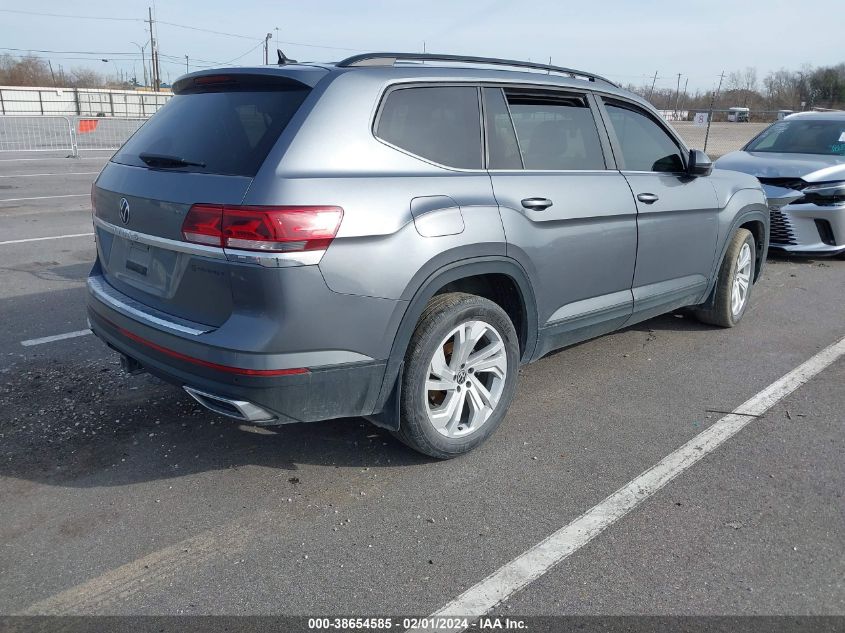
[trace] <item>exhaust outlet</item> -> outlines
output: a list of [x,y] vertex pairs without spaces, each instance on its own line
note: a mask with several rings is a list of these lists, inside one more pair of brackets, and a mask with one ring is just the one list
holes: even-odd
[[144,367],[135,359],[121,353],[120,356],[120,366],[124,372],[130,375],[137,375],[145,372]]
[[182,388],[199,403],[206,408],[216,413],[239,420],[249,422],[270,422],[277,419],[276,415],[257,405],[248,401],[232,399],[198,390],[186,385]]

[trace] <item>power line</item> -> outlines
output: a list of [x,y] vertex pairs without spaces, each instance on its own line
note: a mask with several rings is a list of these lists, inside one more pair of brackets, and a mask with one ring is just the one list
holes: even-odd
[[[33,58],[44,60],[56,59],[67,60],[94,61],[92,62],[102,61],[102,58],[98,57],[84,57],[61,55],[53,55],[49,57],[31,54],[27,55],[15,54],[7,54],[11,57],[18,58],[18,59]],[[123,58],[112,60],[112,61],[124,63],[125,62],[132,62],[143,61],[142,57],[123,57]]]
[[[159,20],[156,23],[174,27],[225,36],[251,40],[256,40],[254,36],[224,32],[220,31],[186,25]],[[361,52],[362,49],[305,43],[292,41],[278,40],[280,44],[321,49],[334,50],[350,52]]]
[[[0,12],[46,17],[117,21],[145,22],[149,21],[145,19],[110,16],[93,16],[50,13],[5,9],[0,9]],[[255,36],[226,32],[155,19],[156,23],[178,28],[224,36],[250,40],[255,40]],[[359,52],[363,49],[308,43],[278,40],[280,44],[320,49],[344,51],[349,52]]]
[[[111,57],[117,55],[123,56],[114,61],[121,62],[145,61],[145,59],[136,52],[76,51],[58,51],[42,49],[27,49],[0,47],[0,50],[16,51],[21,54],[6,53],[15,58],[35,57],[39,59],[48,59],[53,58],[89,61],[99,61],[104,56]],[[169,63],[173,60],[183,60],[185,55],[181,56],[159,53],[159,57],[166,58],[161,61]],[[224,65],[224,62],[191,57],[192,60],[212,65]],[[45,53],[51,55],[48,57],[32,53]],[[90,55],[90,57],[81,57],[76,55]]]
[[49,13],[27,11],[7,9],[0,9],[0,12],[7,13],[38,16],[45,17],[52,17],[78,19],[102,20],[111,21],[124,21],[143,22],[144,20],[137,18],[116,17],[96,16],[91,16]]
[[229,61],[224,63],[223,65],[228,65],[233,63],[241,59],[250,53],[254,51],[265,44],[263,40],[256,45],[241,55]]
[[244,39],[255,40],[255,36],[250,36],[219,31],[175,23],[165,21],[157,20],[157,23],[165,25],[189,30],[202,32],[225,36]]
[[41,49],[26,49],[18,48],[0,47],[0,50],[6,50],[22,52],[35,52],[40,53],[63,54],[98,55],[134,55],[137,53],[131,52],[114,52],[92,51],[61,51]]

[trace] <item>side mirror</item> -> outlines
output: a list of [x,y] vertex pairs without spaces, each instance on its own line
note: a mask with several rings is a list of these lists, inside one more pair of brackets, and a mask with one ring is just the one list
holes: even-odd
[[694,177],[701,176],[708,176],[712,173],[713,167],[713,162],[705,153],[699,150],[692,149],[689,154],[689,158],[687,168],[687,174]]

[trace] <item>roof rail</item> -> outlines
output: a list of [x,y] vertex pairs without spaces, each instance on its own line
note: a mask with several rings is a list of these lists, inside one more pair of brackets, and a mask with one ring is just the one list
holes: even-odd
[[505,66],[520,68],[527,68],[565,74],[575,78],[583,78],[594,82],[599,81],[615,86],[617,85],[606,78],[588,72],[546,64],[506,59],[458,55],[418,53],[406,53],[383,52],[379,53],[366,53],[352,56],[335,63],[339,67],[393,66],[397,61],[440,61],[470,64]]

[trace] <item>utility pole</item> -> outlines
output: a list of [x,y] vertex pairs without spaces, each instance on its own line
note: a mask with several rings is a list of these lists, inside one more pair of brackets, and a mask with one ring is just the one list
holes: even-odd
[[[687,89],[688,85],[689,78],[687,77],[685,80],[685,85],[683,93],[684,99],[686,100]],[[685,100],[684,102],[680,102],[676,103],[676,109],[680,114],[681,106],[685,104]],[[680,116],[679,113],[678,116]]]
[[704,144],[703,151],[707,152],[706,151],[712,119],[714,103],[718,97],[724,77],[724,71],[722,71],[717,89],[712,95],[709,110],[708,117],[708,121]]
[[155,92],[159,92],[161,80],[160,74],[157,45],[154,34],[154,22],[151,7],[148,7],[148,20],[150,35],[151,58],[152,81]]
[[51,60],[48,59],[48,64],[52,79],[53,87],[56,87],[56,80],[52,65]]
[[186,73],[188,73],[190,72],[189,67],[189,57],[187,54],[183,57],[185,57],[186,63]]
[[677,78],[676,97],[675,102],[674,119],[677,120],[678,112],[678,107],[680,95],[680,85],[681,73],[677,73]]
[[655,71],[652,84],[649,93],[648,99],[651,100],[656,82],[657,77],[658,75],[658,71]]
[[269,65],[269,42],[272,38],[272,33],[267,33],[264,42],[264,65]]
[[141,55],[142,59],[143,79],[145,88],[148,84],[148,79],[146,62],[145,53],[145,49],[148,44],[146,42],[143,46],[135,42],[131,42],[139,48]]

